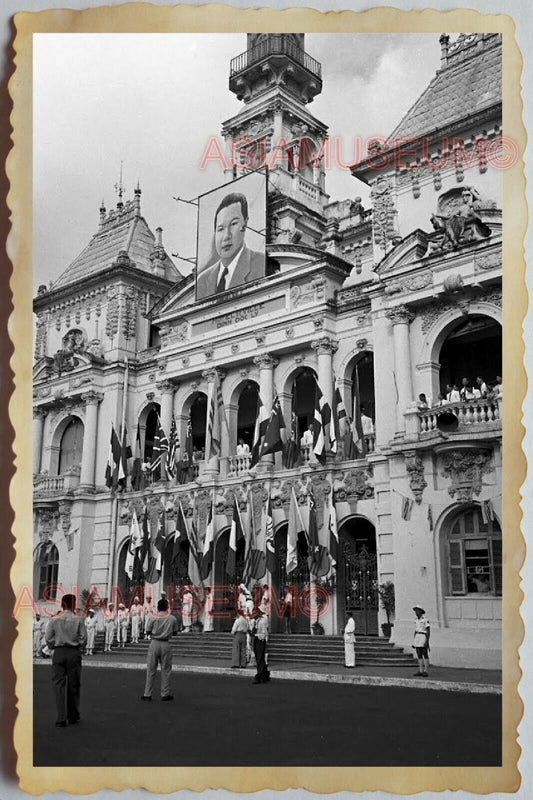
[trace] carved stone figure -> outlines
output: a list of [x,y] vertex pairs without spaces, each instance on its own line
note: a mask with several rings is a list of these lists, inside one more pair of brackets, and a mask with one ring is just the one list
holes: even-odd
[[491,230],[481,219],[478,213],[480,205],[480,195],[474,187],[465,186],[462,191],[460,197],[447,197],[443,203],[439,203],[439,208],[436,213],[431,216],[431,220],[434,230],[442,234],[436,242],[431,243],[430,250],[445,250],[456,249],[465,242],[484,239],[490,236]]

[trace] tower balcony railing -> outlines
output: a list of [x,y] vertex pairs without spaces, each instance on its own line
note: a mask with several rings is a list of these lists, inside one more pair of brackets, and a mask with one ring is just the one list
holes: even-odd
[[251,48],[231,60],[230,65],[230,78],[246,69],[255,63],[271,55],[276,55],[280,54],[288,56],[301,65],[312,74],[321,79],[321,64],[313,58],[304,50],[296,45],[293,41],[288,39],[284,36],[270,37],[259,42]]

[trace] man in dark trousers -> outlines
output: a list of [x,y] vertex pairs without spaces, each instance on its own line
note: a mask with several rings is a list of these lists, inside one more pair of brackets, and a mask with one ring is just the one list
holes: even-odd
[[266,652],[269,628],[268,620],[261,610],[258,609],[253,632],[253,646],[257,670],[253,683],[258,684],[270,681],[270,673],[266,664]]
[[147,670],[144,694],[140,699],[151,702],[154,682],[158,664],[161,663],[161,700],[170,702],[174,699],[170,692],[170,680],[172,668],[172,648],[170,638],[178,632],[177,618],[168,612],[169,606],[167,598],[163,597],[157,603],[157,615],[149,617],[146,628],[146,635],[151,638],[147,658]]
[[57,727],[66,727],[67,723],[76,724],[80,719],[80,697],[82,653],[86,645],[87,635],[83,618],[76,614],[76,596],[72,594],[65,594],[61,601],[61,611],[49,621],[45,636],[47,646],[53,650],[52,667],[52,682],[55,694],[57,709],[57,718],[55,723]]

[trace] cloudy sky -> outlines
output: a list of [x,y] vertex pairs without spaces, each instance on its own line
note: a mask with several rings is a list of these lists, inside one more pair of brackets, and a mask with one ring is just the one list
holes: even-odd
[[[142,211],[152,229],[161,226],[167,251],[189,257],[195,256],[196,218],[194,208],[175,201],[172,197],[193,198],[223,182],[219,165],[211,164],[203,171],[198,168],[210,136],[220,137],[221,123],[237,113],[242,105],[228,89],[229,61],[247,48],[245,34],[41,34],[34,36],[34,286],[55,280],[80,252],[97,229],[100,204],[103,198],[108,210],[117,202],[115,188],[123,161],[123,182],[129,199],[139,179],[142,191]],[[306,50],[322,63],[323,91],[307,108],[329,127],[330,136],[341,136],[343,161],[353,161],[355,137],[387,136],[434,76],[440,60],[439,34],[388,35],[307,34]],[[346,170],[332,166],[327,176],[327,188],[332,200],[365,196],[364,188]],[[191,266],[177,260],[178,267],[186,274]]]

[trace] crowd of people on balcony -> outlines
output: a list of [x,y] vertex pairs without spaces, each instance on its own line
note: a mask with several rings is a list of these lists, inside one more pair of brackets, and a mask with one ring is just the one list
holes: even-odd
[[420,413],[430,409],[450,404],[461,403],[484,400],[491,402],[501,398],[502,396],[502,380],[501,376],[497,375],[494,381],[488,382],[481,376],[477,376],[475,382],[465,377],[461,380],[461,385],[447,383],[445,393],[439,393],[436,399],[432,403],[427,397],[425,393],[420,393],[417,402],[417,408]]

